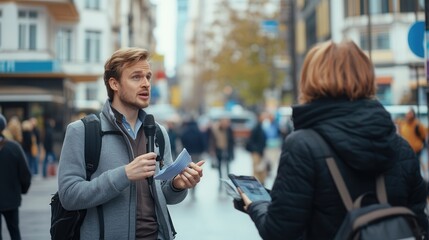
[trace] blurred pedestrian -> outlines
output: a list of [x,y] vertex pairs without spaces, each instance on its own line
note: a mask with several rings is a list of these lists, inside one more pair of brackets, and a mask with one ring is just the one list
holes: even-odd
[[21,194],[24,194],[28,192],[31,182],[31,175],[23,150],[20,145],[20,144],[15,141],[6,139],[2,133],[6,126],[6,118],[0,113],[0,197],[0,240],[1,238],[2,220],[1,215],[3,215],[11,240],[20,240],[21,238],[19,223],[19,208],[21,204]]
[[[204,142],[204,136],[199,127],[194,117],[191,116],[190,118],[184,121],[180,135],[180,140],[182,144],[183,148],[187,150],[191,157],[193,162],[196,163],[201,160],[201,157],[205,149]],[[195,189],[192,189],[191,194],[192,197],[195,197]]]
[[53,171],[48,171],[48,169],[55,169],[56,156],[54,150],[54,136],[55,120],[52,118],[47,118],[45,124],[45,129],[43,143],[44,148],[45,152],[45,156],[43,162],[43,168],[42,173],[44,178],[48,177],[48,175],[55,175],[55,170]]
[[37,149],[37,154],[34,156],[37,164],[36,167],[36,173],[34,174],[38,174],[39,168],[39,166],[41,162],[41,160],[43,145],[41,138],[41,135],[39,127],[39,122],[37,118],[35,117],[31,117],[29,120],[32,125],[33,136],[35,136],[36,145]]
[[263,117],[262,122],[262,129],[264,130],[266,137],[266,147],[264,153],[264,163],[265,161],[267,176],[272,172],[272,166],[277,166],[280,153],[280,148],[282,140],[281,132],[277,123],[274,118],[273,114],[266,112]]
[[3,133],[4,135],[7,139],[15,141],[21,144],[23,136],[22,135],[22,124],[18,117],[16,116],[14,116],[9,119],[6,129],[4,129]]
[[[423,175],[427,181],[428,180],[427,164],[422,161],[421,154],[426,144],[427,140],[427,128],[419,120],[416,116],[416,114],[413,108],[410,108],[406,114],[404,119],[399,119],[396,121],[399,134],[408,142],[416,154],[416,155],[420,162],[422,169]],[[428,194],[429,197],[429,191]]]
[[427,130],[425,126],[419,121],[413,108],[410,108],[406,115],[404,119],[398,121],[398,129],[399,133],[410,145],[416,154],[419,159],[423,148],[424,148],[427,136]]
[[216,169],[217,169],[217,161],[215,152],[214,141],[213,132],[212,134],[213,123],[211,119],[207,119],[207,120],[204,125],[200,126],[201,131],[203,132],[204,140],[204,145],[205,159],[208,159],[210,162],[211,168]]
[[22,123],[22,132],[23,134],[22,147],[26,156],[30,170],[33,175],[36,175],[38,172],[38,164],[39,164],[37,160],[38,152],[38,146],[37,142],[36,137],[33,131],[33,124],[28,120],[24,120]]
[[[406,206],[417,215],[419,224],[427,237],[428,221],[425,211],[426,205],[426,186],[420,173],[419,163],[413,151],[407,142],[397,134],[390,115],[376,98],[376,88],[374,67],[366,54],[354,43],[350,41],[339,43],[328,41],[314,46],[308,53],[304,61],[300,81],[299,95],[300,105],[293,106],[293,118],[295,131],[287,137],[283,146],[277,175],[271,193],[272,201],[251,202],[245,194],[241,193],[247,211],[263,239],[333,239],[347,212],[328,169],[326,157],[335,157],[341,173],[346,181],[348,190],[353,198],[374,190],[375,181],[378,174],[383,174],[386,186],[388,202],[394,206]],[[312,129],[320,134],[331,148],[332,155],[324,155],[319,143],[304,129]]]
[[251,131],[250,135],[247,141],[245,146],[246,150],[250,152],[252,158],[253,168],[253,174],[264,186],[267,173],[267,164],[264,158],[264,153],[266,146],[267,139],[266,134],[262,126],[262,122],[264,121],[265,117],[265,113],[258,114],[258,122]]
[[[164,180],[153,180],[154,175],[160,171],[160,162],[156,161],[159,147],[155,147],[154,151],[148,153],[146,148],[147,140],[143,125],[148,115],[143,109],[149,107],[151,85],[153,74],[149,61],[149,51],[139,48],[124,48],[118,50],[106,61],[104,69],[104,80],[108,97],[100,114],[101,129],[115,134],[107,134],[103,136],[99,164],[97,169],[88,182],[86,178],[84,143],[84,124],[80,120],[70,123],[67,128],[60,157],[58,175],[59,197],[64,208],[69,210],[84,209],[88,210],[80,230],[80,240],[91,240],[100,238],[98,206],[102,207],[104,230],[105,239],[158,239],[169,240],[174,239],[175,231],[168,211],[167,204],[177,204],[184,200],[187,194],[187,189],[192,188],[199,182],[203,172],[201,165],[205,162],[191,163],[182,171],[170,179]],[[167,130],[162,125],[158,125],[164,141],[164,153],[161,157],[165,169],[173,163]]]
[[[220,179],[226,178],[230,171],[229,166],[230,162],[234,159],[234,154],[235,140],[233,134],[233,132],[229,118],[222,116],[219,121],[213,124],[211,130],[213,142],[213,146],[215,150],[215,154],[217,159],[217,166]],[[222,184],[219,180],[219,191],[222,187]],[[222,174],[224,170],[222,168],[226,168],[226,174]]]

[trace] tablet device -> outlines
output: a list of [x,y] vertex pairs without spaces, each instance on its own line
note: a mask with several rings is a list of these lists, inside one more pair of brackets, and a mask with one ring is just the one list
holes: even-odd
[[271,197],[263,185],[253,176],[244,176],[240,175],[228,174],[229,177],[235,186],[240,188],[249,198],[252,201],[257,201],[262,200],[267,201],[271,201]]

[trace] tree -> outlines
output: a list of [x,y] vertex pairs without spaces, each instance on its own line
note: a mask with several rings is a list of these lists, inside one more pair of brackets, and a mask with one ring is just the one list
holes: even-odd
[[204,47],[203,51],[205,64],[203,62],[200,78],[202,84],[215,82],[219,91],[228,85],[232,87],[242,103],[247,106],[254,106],[263,103],[265,89],[278,87],[284,75],[276,73],[273,63],[273,57],[283,51],[284,45],[281,40],[266,33],[261,28],[261,24],[263,20],[272,19],[277,19],[277,14],[269,13],[265,8],[268,1],[254,1],[248,1],[246,10],[238,10],[233,8],[228,1],[224,1],[220,4],[216,15],[220,17],[213,23],[213,27],[205,33],[203,37]]

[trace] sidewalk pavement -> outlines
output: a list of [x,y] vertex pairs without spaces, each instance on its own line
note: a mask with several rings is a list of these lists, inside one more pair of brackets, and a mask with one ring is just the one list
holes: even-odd
[[[218,192],[219,177],[217,169],[211,167],[211,162],[209,161],[203,165],[204,175],[202,180],[196,188],[196,195],[193,199],[190,192],[188,196],[183,202],[176,205],[169,205],[169,207],[176,230],[178,233],[176,240],[233,240],[238,239],[255,240],[259,240],[260,238],[254,225],[249,216],[234,209],[232,199],[224,192]],[[34,176],[28,193],[23,196],[22,204],[20,208],[20,229],[23,240],[46,240],[50,239],[50,200],[52,196],[57,190],[57,181],[56,177],[52,177],[44,179],[40,176]],[[246,175],[252,175],[252,165],[250,156],[243,148],[236,148],[236,159],[231,163],[230,167],[231,173]],[[10,240],[9,234],[4,219],[2,219],[2,232],[3,240]],[[273,164],[273,170],[271,175],[267,180],[267,187],[271,188],[276,170],[277,164]]]
[[[22,196],[22,203],[19,210],[20,214],[20,224],[21,236],[23,240],[46,240],[50,239],[49,229],[50,227],[50,200],[52,196],[57,190],[57,177],[51,177],[44,179],[39,175],[37,175],[32,177],[32,182],[28,193]],[[2,229],[1,233],[4,240],[10,240],[9,232],[6,227],[6,224],[3,217],[2,222]]]

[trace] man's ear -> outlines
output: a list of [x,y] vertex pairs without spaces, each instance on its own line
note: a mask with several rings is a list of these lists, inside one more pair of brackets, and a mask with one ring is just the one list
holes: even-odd
[[110,88],[115,91],[118,91],[118,87],[119,83],[115,78],[111,77],[110,79],[109,77],[109,82],[108,80]]

